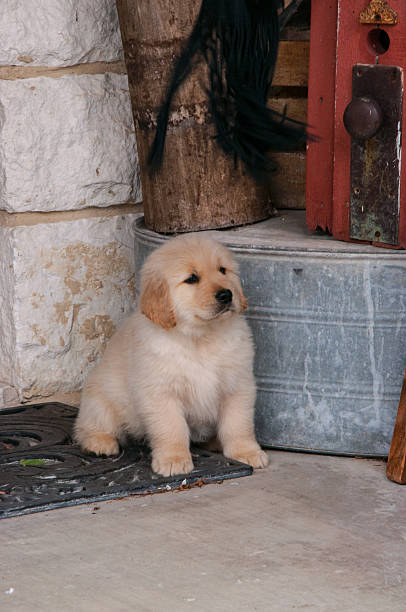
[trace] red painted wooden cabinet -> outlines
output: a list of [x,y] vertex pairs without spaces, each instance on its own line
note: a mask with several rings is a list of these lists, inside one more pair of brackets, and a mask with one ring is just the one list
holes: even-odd
[[319,138],[308,145],[307,160],[306,214],[308,227],[329,230],[335,238],[348,241],[359,241],[390,248],[406,248],[406,160],[404,155],[402,164],[402,143],[406,137],[406,110],[403,92],[403,72],[406,67],[406,0],[312,0],[308,123]]

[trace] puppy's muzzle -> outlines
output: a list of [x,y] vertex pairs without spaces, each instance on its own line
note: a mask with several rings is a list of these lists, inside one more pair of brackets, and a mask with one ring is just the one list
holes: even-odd
[[228,289],[221,289],[215,293],[215,298],[222,306],[227,306],[231,304],[233,296],[232,291]]

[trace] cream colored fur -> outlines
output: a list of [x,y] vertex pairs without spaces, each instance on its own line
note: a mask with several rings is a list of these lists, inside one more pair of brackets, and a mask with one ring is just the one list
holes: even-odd
[[[246,305],[239,278],[237,266],[228,250],[218,243],[194,234],[171,239],[148,257],[142,270],[139,308],[112,338],[100,362],[90,375],[85,386],[75,429],[76,439],[85,450],[99,454],[113,455],[119,453],[119,443],[129,434],[137,438],[146,437],[152,447],[152,470],[165,476],[191,472],[193,464],[189,448],[190,440],[202,441],[217,435],[225,456],[247,463],[256,468],[264,467],[268,461],[255,439],[253,421],[256,390],[253,374],[253,345],[248,325],[240,313]],[[232,302],[224,306],[215,295],[223,289],[232,291]],[[198,278],[198,282],[185,282],[193,274]]]

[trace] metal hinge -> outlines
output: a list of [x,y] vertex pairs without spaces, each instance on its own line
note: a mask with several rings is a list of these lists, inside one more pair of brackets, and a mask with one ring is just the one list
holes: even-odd
[[390,8],[386,0],[370,0],[369,4],[360,14],[360,23],[363,24],[386,25],[396,25],[398,22],[398,17],[397,12]]

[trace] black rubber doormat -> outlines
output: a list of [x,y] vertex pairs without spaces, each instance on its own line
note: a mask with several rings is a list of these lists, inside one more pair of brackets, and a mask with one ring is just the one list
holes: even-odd
[[78,409],[61,403],[46,403],[9,409],[0,412],[0,518],[4,518],[79,504],[102,501],[137,494],[147,494],[187,488],[194,486],[248,475],[252,473],[252,467],[225,458],[221,455],[198,449],[192,450],[195,469],[186,476],[161,477],[153,473],[150,466],[150,452],[147,446],[133,444],[127,447],[115,458],[102,458],[84,454],[72,441],[72,427]]

